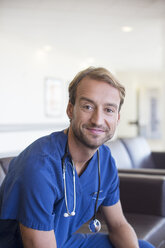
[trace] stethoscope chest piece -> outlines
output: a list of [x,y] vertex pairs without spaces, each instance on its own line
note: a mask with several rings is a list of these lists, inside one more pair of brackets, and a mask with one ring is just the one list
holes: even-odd
[[99,232],[101,228],[101,224],[99,220],[95,219],[92,219],[89,224],[89,229],[90,231],[95,233]]

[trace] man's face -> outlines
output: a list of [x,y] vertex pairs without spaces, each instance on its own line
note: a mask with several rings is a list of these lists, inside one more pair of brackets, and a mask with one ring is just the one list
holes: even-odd
[[94,80],[87,77],[82,79],[77,88],[75,105],[73,105],[69,102],[67,110],[67,113],[71,121],[70,126],[73,133],[74,139],[87,147],[92,149],[96,149],[105,142],[113,137],[117,125],[120,117],[119,114],[119,110],[120,100],[119,91],[106,82]]

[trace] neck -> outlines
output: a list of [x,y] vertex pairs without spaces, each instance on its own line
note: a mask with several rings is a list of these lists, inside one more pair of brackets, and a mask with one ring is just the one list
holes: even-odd
[[[68,134],[68,141],[69,151],[70,153],[74,164],[78,175],[81,175],[83,173],[87,166],[89,161],[92,157],[96,151],[97,149],[94,150],[87,147],[78,141],[74,135],[71,128],[70,127]],[[67,133],[66,130],[65,133]]]

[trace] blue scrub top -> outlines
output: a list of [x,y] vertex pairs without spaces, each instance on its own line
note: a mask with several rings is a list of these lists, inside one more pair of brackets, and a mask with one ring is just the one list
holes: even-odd
[[[81,176],[76,175],[76,212],[75,216],[66,218],[64,215],[66,208],[64,196],[64,189],[62,169],[62,159],[65,153],[65,149],[67,141],[67,135],[60,131],[41,138],[37,140],[28,147],[17,157],[10,163],[9,171],[0,189],[0,232],[3,236],[4,247],[22,247],[21,242],[18,222],[25,226],[34,229],[48,231],[54,229],[58,248],[62,247],[66,240],[83,224],[93,217],[98,187],[98,170],[97,151],[93,156],[86,169]],[[108,206],[113,205],[119,201],[119,182],[115,163],[107,146],[103,145],[99,148],[100,156],[100,173],[101,181],[100,192],[97,207],[101,205]],[[66,182],[68,206],[70,213],[73,209],[74,195],[71,157],[68,155],[65,160],[66,168]],[[7,242],[5,238],[6,233],[8,235],[7,240],[11,235],[10,242],[10,246],[7,246]]]

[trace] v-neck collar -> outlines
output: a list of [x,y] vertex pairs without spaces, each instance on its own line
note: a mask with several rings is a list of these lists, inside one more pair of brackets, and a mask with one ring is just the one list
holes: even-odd
[[[95,153],[91,159],[90,160],[86,168],[80,176],[79,177],[76,171],[76,177],[77,183],[78,181],[81,185],[81,187],[85,187],[86,184],[88,184],[88,180],[87,180],[90,176],[91,175],[92,177],[93,172],[95,175],[95,172],[99,169],[95,168],[97,167],[97,162],[95,164],[95,162],[97,159],[97,152],[95,152]],[[96,164],[96,167],[93,166],[95,166]]]
[[[83,188],[85,188],[88,184],[89,186],[89,177],[91,181],[93,177],[93,175],[97,176],[98,174],[98,165],[97,150],[89,161],[88,165],[87,166],[83,172],[80,176],[78,175],[76,169],[75,170],[76,183],[78,187],[77,191],[81,192]],[[63,132],[63,136],[65,140],[65,143],[63,139],[63,141],[65,144],[65,153],[66,151],[66,147],[68,142],[68,138],[67,134],[64,133],[64,130]],[[66,157],[66,160],[71,163],[72,163],[72,158],[68,148],[67,147],[67,151],[69,156]]]

